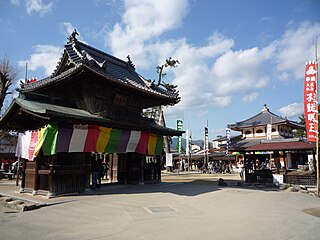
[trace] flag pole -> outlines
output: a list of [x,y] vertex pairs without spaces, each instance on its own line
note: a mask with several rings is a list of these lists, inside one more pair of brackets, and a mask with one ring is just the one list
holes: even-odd
[[[319,128],[318,130],[319,112],[317,115],[317,123],[316,127],[317,131],[316,130],[317,135],[316,144],[316,156],[317,176],[317,192],[318,198],[320,195],[320,181],[319,176],[320,172],[319,155]],[[315,63],[317,64],[316,67],[316,93],[317,109],[318,111],[318,74],[317,49],[317,39],[316,35],[314,40],[315,52]]]

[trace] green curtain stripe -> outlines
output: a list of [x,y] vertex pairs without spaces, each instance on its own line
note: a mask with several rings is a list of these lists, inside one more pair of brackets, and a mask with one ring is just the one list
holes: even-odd
[[155,154],[158,155],[162,154],[163,148],[163,141],[164,143],[163,138],[163,136],[161,135],[157,135],[157,139],[155,151]]
[[54,124],[48,124],[46,127],[47,134],[46,135],[44,142],[42,146],[43,152],[45,156],[52,155],[56,154],[57,148],[57,142],[58,130],[58,126]]
[[111,153],[115,153],[117,148],[117,146],[120,140],[121,134],[122,131],[118,129],[112,129],[110,133],[110,138],[108,142],[106,147],[105,152]]

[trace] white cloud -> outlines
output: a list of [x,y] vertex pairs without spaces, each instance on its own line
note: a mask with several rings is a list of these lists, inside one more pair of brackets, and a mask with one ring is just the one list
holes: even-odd
[[320,23],[313,24],[308,22],[304,22],[296,28],[291,28],[287,30],[280,40],[276,41],[269,46],[274,49],[276,67],[278,74],[280,80],[288,81],[294,79],[303,79],[305,64],[306,61],[314,59],[314,34],[320,32]]
[[260,93],[254,92],[253,93],[249,93],[245,95],[242,99],[243,102],[252,102],[256,100],[258,98],[259,94]]
[[[137,69],[145,69],[162,64],[166,58],[171,57],[178,59],[181,63],[178,68],[164,70],[168,75],[163,80],[177,85],[182,101],[174,107],[175,114],[191,108],[199,110],[200,107],[204,109],[209,105],[220,107],[225,107],[230,104],[234,95],[243,95],[250,94],[256,90],[266,86],[269,81],[268,75],[264,72],[263,64],[273,54],[274,50],[272,47],[260,50],[257,48],[235,51],[230,50],[235,45],[234,40],[227,37],[218,32],[212,33],[208,38],[207,43],[201,46],[195,46],[188,43],[186,39],[182,38],[178,39],[171,39],[163,41],[159,38],[162,34],[180,26],[184,17],[188,12],[188,5],[187,1],[173,1],[167,0],[171,3],[166,3],[158,4],[152,1],[126,1],[121,23],[116,23],[112,30],[106,34],[105,41],[110,47],[116,56],[123,58],[129,54],[137,67]],[[174,114],[170,108],[166,110],[166,114]],[[252,99],[258,95],[250,95],[246,100]]]
[[43,68],[45,72],[46,76],[52,74],[56,66],[58,61],[62,54],[63,50],[64,49],[55,46],[49,45],[38,45],[34,47],[34,52],[31,56],[29,60],[20,60],[18,65],[24,67],[26,62],[28,63],[28,69],[32,71],[36,71],[39,68]]
[[251,49],[235,51],[229,51],[217,59],[213,67],[212,72],[212,76],[215,81],[213,82],[214,89],[217,94],[236,94],[242,93],[246,94],[251,91],[266,86],[269,80],[266,74],[263,69],[264,58],[262,53],[256,47]]
[[53,7],[53,3],[51,2],[47,3],[49,4],[45,4],[41,1],[43,0],[26,0],[26,9],[28,14],[31,15],[33,12],[38,13],[39,13],[40,16],[42,16],[52,11]]
[[76,28],[69,22],[64,22],[60,24],[60,28],[63,34],[67,37],[69,37],[74,30]]
[[[72,23],[68,22],[62,22],[61,24],[60,22],[59,28],[60,26],[60,30],[66,37],[67,39],[76,28],[76,27],[73,26]],[[78,34],[77,39],[81,41],[82,42],[86,43],[86,42],[81,35],[82,34],[78,31],[77,31],[79,35]]]
[[151,48],[145,50],[145,44],[152,45],[152,40],[158,37],[162,34],[179,26],[182,24],[182,20],[188,11],[188,4],[186,0],[177,0],[173,1],[169,0],[164,0],[160,3],[156,1],[138,0],[136,1],[125,1],[125,11],[122,17],[122,22],[115,24],[113,30],[106,35],[105,42],[112,48],[115,55],[123,58],[129,54],[134,58],[135,62],[142,66],[148,66],[148,61],[142,61],[148,57]]
[[298,116],[302,114],[303,114],[303,109],[304,107],[302,103],[293,103],[286,106],[280,108],[279,111],[283,116],[287,117]]

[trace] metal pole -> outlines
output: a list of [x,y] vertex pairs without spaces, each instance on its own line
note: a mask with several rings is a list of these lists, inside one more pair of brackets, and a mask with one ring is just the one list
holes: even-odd
[[[318,124],[319,116],[318,118],[319,112],[317,115],[317,123],[316,127],[317,131],[316,130],[317,135],[316,146],[316,154],[317,172],[317,195],[320,196],[320,184],[319,175],[320,171],[319,156],[319,133]],[[314,44],[315,46],[315,61],[317,65],[316,66],[316,92],[317,110],[318,108],[318,70],[317,53],[317,37],[315,36]]]

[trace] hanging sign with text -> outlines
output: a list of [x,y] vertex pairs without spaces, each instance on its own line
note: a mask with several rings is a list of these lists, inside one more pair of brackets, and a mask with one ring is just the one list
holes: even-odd
[[310,61],[306,63],[306,67],[304,83],[304,105],[305,121],[308,141],[316,142],[317,141],[318,125],[318,111],[317,88],[317,62],[313,61]]

